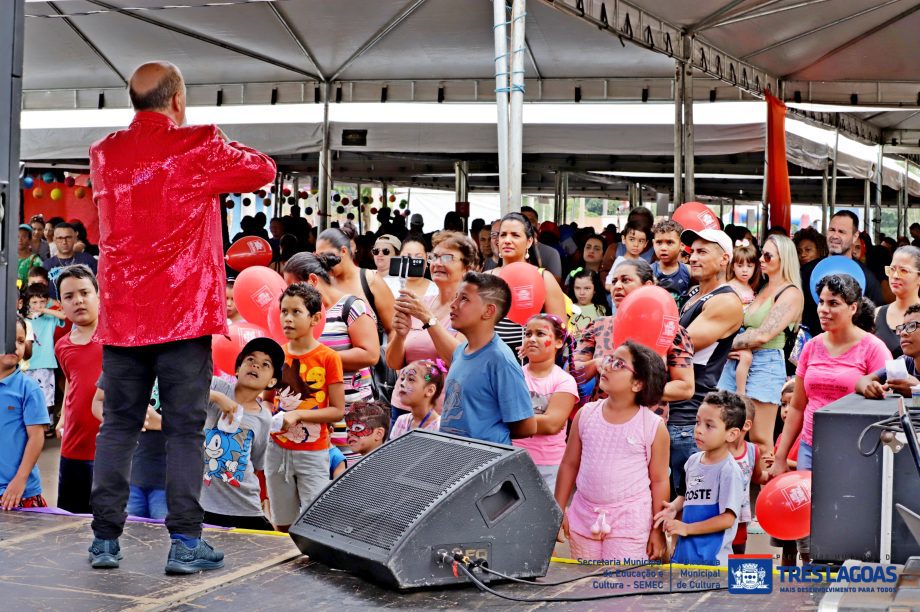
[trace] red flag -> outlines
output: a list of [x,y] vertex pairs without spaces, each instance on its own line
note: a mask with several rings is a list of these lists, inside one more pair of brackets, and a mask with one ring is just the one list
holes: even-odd
[[786,153],[785,126],[784,127],[786,106],[783,102],[765,91],[764,93],[767,104],[767,201],[769,205],[770,226],[780,226],[789,231],[791,224],[791,194]]

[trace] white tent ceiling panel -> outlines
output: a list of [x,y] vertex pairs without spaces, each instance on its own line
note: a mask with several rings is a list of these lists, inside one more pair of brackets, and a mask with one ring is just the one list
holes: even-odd
[[[793,74],[794,77],[815,80],[895,80],[904,79],[906,75],[911,75],[915,81],[920,80],[916,58],[920,52],[920,39],[917,34],[920,29],[920,12],[915,12],[884,29],[869,36],[831,56]],[[911,4],[920,7],[920,2],[915,2],[896,4],[902,12],[906,7],[900,4]]]
[[[725,27],[706,30],[704,36],[718,46],[726,48],[743,57],[787,40],[791,41],[763,53],[751,56],[749,60],[776,75],[793,74],[842,44],[879,25],[903,11],[905,2],[901,0],[861,16],[852,18],[832,26],[827,25],[873,7],[880,6],[884,2],[877,0],[837,0],[812,7],[804,7],[794,11],[785,12],[733,24]],[[799,36],[803,36],[797,40],[789,40]]]

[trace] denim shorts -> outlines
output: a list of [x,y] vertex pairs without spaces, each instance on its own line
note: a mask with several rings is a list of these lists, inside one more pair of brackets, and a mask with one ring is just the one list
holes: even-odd
[[[753,357],[746,383],[745,395],[750,398],[765,403],[779,405],[781,401],[781,391],[786,379],[785,359],[782,349],[759,349],[753,351]],[[736,392],[736,360],[727,360],[721,376],[717,385],[718,389]]]

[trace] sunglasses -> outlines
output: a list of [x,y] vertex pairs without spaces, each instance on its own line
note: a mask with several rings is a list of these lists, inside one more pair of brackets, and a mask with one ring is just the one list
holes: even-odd
[[770,253],[766,251],[763,251],[761,255],[764,261],[768,263],[772,262],[774,258],[774,256]]
[[372,254],[375,256],[381,255],[386,256],[390,256],[395,254],[388,248],[378,248],[374,247],[376,248],[372,248]]
[[897,335],[911,334],[915,332],[920,326],[920,322],[916,321],[913,321],[896,326],[894,330]]
[[443,265],[449,264],[455,260],[455,255],[447,253],[445,254],[432,254],[434,253],[428,255],[427,260],[429,264],[440,263]]
[[631,367],[623,359],[606,356],[602,359],[600,365],[603,370],[608,368],[616,371],[621,370],[626,370],[635,375],[636,374],[635,370]]
[[913,269],[903,267],[885,266],[884,269],[885,275],[889,277],[900,278],[906,277],[909,274],[918,273],[918,271]]

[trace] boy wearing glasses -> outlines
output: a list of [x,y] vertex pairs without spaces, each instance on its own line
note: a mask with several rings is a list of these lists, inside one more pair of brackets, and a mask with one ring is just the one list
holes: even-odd
[[920,304],[914,304],[907,309],[903,323],[894,329],[900,340],[900,345],[903,355],[897,359],[903,362],[907,377],[896,380],[890,378],[887,368],[883,368],[875,372],[862,377],[856,384],[855,391],[870,399],[882,399],[887,392],[894,392],[906,397],[911,397],[911,386],[920,385],[917,375],[915,360],[920,354],[920,319]]

